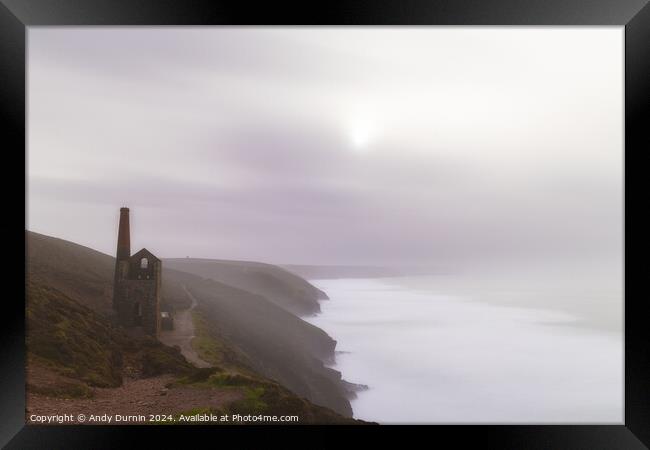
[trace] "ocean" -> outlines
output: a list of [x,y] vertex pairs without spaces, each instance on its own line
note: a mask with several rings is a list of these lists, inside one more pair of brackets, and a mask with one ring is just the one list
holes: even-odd
[[331,300],[321,302],[322,314],[306,319],[338,340],[335,367],[347,381],[368,385],[351,403],[356,418],[384,423],[448,423],[459,424],[482,423],[623,423],[623,369],[622,290],[617,282],[584,290],[584,281],[578,277],[563,277],[574,282],[554,282],[548,279],[534,283],[517,276],[521,283],[499,283],[492,273],[482,278],[465,275],[449,275],[391,278],[309,280],[327,293]]

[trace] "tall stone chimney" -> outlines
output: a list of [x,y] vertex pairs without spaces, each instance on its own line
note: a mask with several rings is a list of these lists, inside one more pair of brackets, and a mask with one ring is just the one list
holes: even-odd
[[130,254],[130,235],[129,212],[129,208],[123,207],[120,210],[120,215],[118,233],[117,247],[113,289],[113,308],[117,310],[120,299],[123,294],[120,291],[120,281],[127,276]]
[[130,235],[129,212],[129,208],[123,206],[120,210],[120,216],[118,233],[117,250],[116,257],[117,261],[126,260],[130,257]]

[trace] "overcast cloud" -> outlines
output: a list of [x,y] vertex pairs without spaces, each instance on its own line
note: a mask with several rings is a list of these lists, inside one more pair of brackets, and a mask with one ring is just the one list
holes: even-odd
[[623,93],[623,28],[103,28],[29,28],[28,228],[59,237],[114,254],[120,205],[130,206],[133,250],[145,246],[161,257],[201,257],[258,260],[277,263],[428,264],[458,259],[578,258],[619,261],[622,248]]

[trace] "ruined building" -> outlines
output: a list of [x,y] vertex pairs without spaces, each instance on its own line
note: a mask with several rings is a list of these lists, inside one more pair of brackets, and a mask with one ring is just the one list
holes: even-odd
[[113,306],[119,324],[130,329],[138,328],[147,334],[158,337],[160,326],[160,299],[162,264],[160,259],[144,248],[130,256],[130,241],[129,208],[122,207],[120,213],[113,297]]

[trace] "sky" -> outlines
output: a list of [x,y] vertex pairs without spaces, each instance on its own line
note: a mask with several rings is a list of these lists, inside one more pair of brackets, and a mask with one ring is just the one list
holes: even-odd
[[623,28],[515,27],[285,27],[122,27],[28,28],[28,163],[27,229],[65,239],[114,255],[120,206],[130,206],[132,251],[145,247],[160,257],[193,257],[254,260],[276,263],[316,264],[428,265],[456,261],[582,260],[620,262],[622,251],[623,191]]

